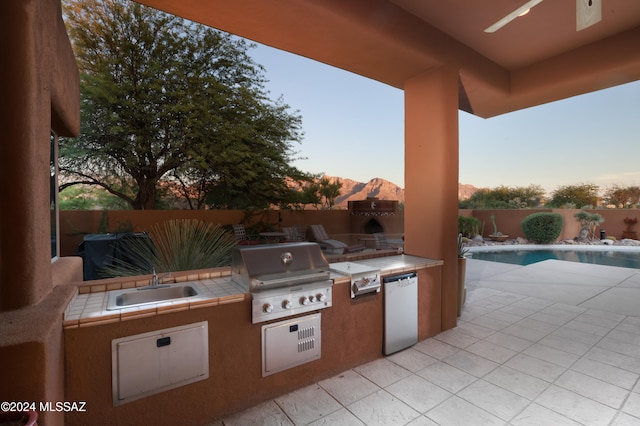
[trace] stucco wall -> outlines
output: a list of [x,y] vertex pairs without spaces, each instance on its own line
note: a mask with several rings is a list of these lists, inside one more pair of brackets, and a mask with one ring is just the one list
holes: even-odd
[[[484,231],[483,236],[486,237],[494,231],[490,218],[493,213],[499,231],[507,235],[511,238],[524,237],[521,225],[522,220],[529,215],[539,212],[551,212],[560,214],[563,218],[563,230],[558,240],[569,239],[573,239],[578,236],[581,227],[573,215],[581,210],[577,209],[508,209],[506,210],[461,210],[460,214],[466,216],[472,216],[478,218],[484,225]],[[606,220],[595,230],[598,237],[600,230],[605,230],[607,236],[613,236],[617,239],[623,238],[623,233],[627,227],[624,221],[627,217],[640,219],[640,210],[636,209],[592,209],[594,210],[586,210],[591,213],[596,213],[602,216]],[[640,234],[640,225],[636,225],[635,227]]]
[[244,222],[245,212],[238,210],[161,210],[145,211],[123,210],[95,211],[60,211],[60,248],[62,257],[75,255],[83,239],[83,234],[97,233],[102,219],[107,222],[109,232],[116,232],[123,225],[131,225],[136,232],[149,231],[152,226],[171,219],[197,219],[216,224],[225,225],[244,223],[249,226],[260,221],[276,229],[289,226],[323,224],[329,235],[350,245],[358,244],[364,221],[374,218],[384,225],[384,230],[389,238],[400,238],[404,231],[404,215],[402,209],[392,216],[353,216],[346,210],[307,210],[303,211],[291,210],[265,210],[252,216],[249,221]]

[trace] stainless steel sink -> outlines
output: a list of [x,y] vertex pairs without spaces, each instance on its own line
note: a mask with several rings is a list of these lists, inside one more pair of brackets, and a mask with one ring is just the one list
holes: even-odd
[[195,286],[187,284],[178,284],[167,286],[154,288],[150,287],[135,289],[118,290],[110,292],[108,297],[107,310],[112,310],[145,305],[169,301],[180,300],[195,296],[199,294]]

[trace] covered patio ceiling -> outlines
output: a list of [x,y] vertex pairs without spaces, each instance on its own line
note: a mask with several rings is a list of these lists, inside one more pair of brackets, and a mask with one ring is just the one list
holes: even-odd
[[580,31],[576,30],[577,2],[589,3],[596,0],[545,0],[531,9],[527,15],[518,18],[492,34],[483,30],[524,4],[528,0],[449,0],[443,1],[403,0],[138,0],[142,3],[227,32],[315,60],[403,89],[406,81],[435,67],[451,67],[459,71],[459,109],[485,118],[630,82],[640,80],[640,0],[602,0],[602,21]]

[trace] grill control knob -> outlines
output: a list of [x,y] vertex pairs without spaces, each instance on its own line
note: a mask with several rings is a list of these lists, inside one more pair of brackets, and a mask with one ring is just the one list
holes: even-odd
[[315,297],[316,296],[313,295],[309,296],[309,298],[310,302],[314,302],[315,301]]
[[288,300],[284,300],[282,303],[283,310],[284,309],[291,309],[292,305],[290,301]]
[[263,306],[263,311],[266,313],[271,313],[273,310],[273,306],[269,303],[265,303]]
[[305,306],[309,304],[310,301],[309,300],[306,296],[304,296],[300,298],[300,303],[301,305],[305,305]]
[[326,295],[322,293],[320,293],[316,295],[316,299],[320,302],[324,302],[326,299]]

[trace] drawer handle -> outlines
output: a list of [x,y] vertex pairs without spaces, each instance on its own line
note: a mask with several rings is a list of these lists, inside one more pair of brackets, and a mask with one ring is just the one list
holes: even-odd
[[161,338],[157,339],[157,348],[167,346],[171,344],[171,337],[163,337],[165,338]]

